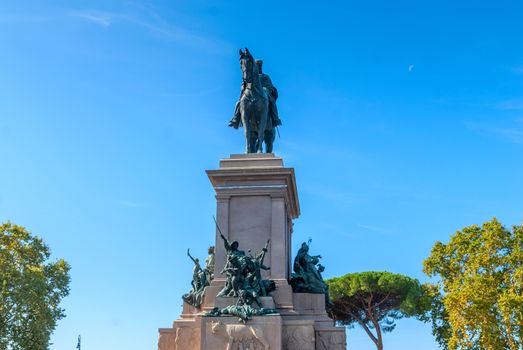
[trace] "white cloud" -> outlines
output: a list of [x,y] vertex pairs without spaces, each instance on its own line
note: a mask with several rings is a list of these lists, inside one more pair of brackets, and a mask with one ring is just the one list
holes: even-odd
[[493,105],[491,106],[495,108],[495,109],[504,110],[523,110],[523,99],[512,99],[514,100],[509,100],[500,102]]
[[110,26],[112,22],[112,18],[111,14],[107,13],[93,12],[72,12],[71,16],[80,18],[93,22],[106,28]]
[[408,71],[411,72],[413,71],[414,67],[414,65],[412,64],[408,66]]
[[523,144],[523,130],[520,130],[512,128],[494,128],[487,131],[491,131],[490,132],[501,136],[513,143],[522,144]]
[[392,232],[390,229],[378,227],[370,225],[362,224],[357,224],[358,227],[371,231],[377,233],[386,235],[390,235]]
[[115,25],[119,22],[125,22],[141,28],[149,32],[163,37],[168,40],[184,45],[202,49],[209,51],[220,51],[228,46],[227,44],[185,28],[181,26],[170,23],[162,18],[156,13],[149,11],[146,17],[140,16],[140,17],[127,13],[95,11],[76,11],[70,13],[70,16],[90,21],[105,28]]
[[489,125],[480,125],[476,123],[469,122],[465,122],[465,126],[470,129],[481,133],[493,135],[500,137],[503,139],[512,143],[523,144],[523,120],[519,119],[515,120],[516,125],[506,126],[502,127]]
[[232,49],[230,44],[214,37],[212,34],[208,35],[192,30],[170,20],[164,19],[153,10],[140,6],[132,10],[128,9],[120,12],[114,12],[95,10],[78,10],[70,9],[39,14],[29,12],[19,13],[0,13],[0,23],[28,23],[48,21],[62,21],[68,18],[72,18],[88,22],[107,29],[118,24],[125,23],[136,26],[150,33],[169,41],[201,50],[211,52],[226,52]]

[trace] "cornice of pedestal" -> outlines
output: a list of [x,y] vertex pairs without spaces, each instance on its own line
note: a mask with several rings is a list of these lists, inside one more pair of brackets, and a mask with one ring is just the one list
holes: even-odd
[[269,195],[272,197],[281,197],[285,198],[289,209],[289,214],[292,219],[299,217],[300,211],[294,168],[285,168],[283,164],[283,159],[272,154],[242,154],[240,155],[233,155],[229,158],[220,160],[220,168],[215,170],[207,170],[206,172],[214,188],[219,199],[226,198],[231,196],[254,195]]
[[221,159],[220,162],[220,169],[229,168],[283,168],[283,160],[281,157],[277,157],[274,153],[248,153],[244,154],[231,154],[229,158]]

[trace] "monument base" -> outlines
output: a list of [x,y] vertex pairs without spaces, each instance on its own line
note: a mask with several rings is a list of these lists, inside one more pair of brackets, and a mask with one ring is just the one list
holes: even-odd
[[237,317],[230,316],[222,317],[201,317],[201,344],[199,349],[203,350],[234,349],[283,349],[282,344],[282,318],[278,315],[271,315],[269,316],[256,316],[245,324],[239,323]]
[[[217,207],[216,219],[218,227],[215,238],[215,263],[214,278],[206,289],[201,309],[184,303],[180,320],[174,321],[172,328],[160,328],[159,333],[158,350],[283,350],[346,350],[345,327],[336,327],[325,311],[325,294],[293,293],[289,280],[292,274],[291,250],[293,223],[300,213],[294,169],[284,167],[282,159],[272,154],[242,154],[221,160],[219,169],[206,171],[216,193]],[[221,272],[227,261],[227,252],[223,240],[237,241],[244,252],[259,252],[266,246],[263,263],[271,268],[260,272],[263,279],[274,281],[276,288],[268,297],[261,297],[262,308],[278,310],[276,315],[255,316],[244,324],[235,316],[205,316],[207,312],[217,307],[221,309],[236,304],[237,298],[216,297],[224,287],[227,276]]]
[[[161,328],[158,345],[158,350],[226,350],[230,349],[275,350],[346,350],[346,336],[344,327],[336,327],[333,320],[329,318],[325,310],[325,298],[324,294],[300,293],[290,293],[293,307],[289,309],[282,309],[281,315],[255,316],[244,324],[235,316],[206,317],[204,309],[212,306],[225,307],[235,303],[236,298],[211,297],[212,300],[205,300],[202,309],[197,309],[184,303],[181,319],[174,321],[173,328]],[[262,307],[274,307],[274,301],[272,297],[262,297]],[[266,343],[270,348],[264,348]]]
[[201,349],[201,323],[199,320],[202,316],[196,316],[192,319],[184,319],[175,321],[172,328],[160,328],[159,331],[158,350],[193,350]]
[[284,325],[302,322],[310,322],[313,324],[315,344],[314,350],[346,350],[346,335],[344,327],[337,327],[332,319],[328,317],[325,307],[325,294],[301,293],[293,293],[293,301],[295,314],[287,315],[284,316]]

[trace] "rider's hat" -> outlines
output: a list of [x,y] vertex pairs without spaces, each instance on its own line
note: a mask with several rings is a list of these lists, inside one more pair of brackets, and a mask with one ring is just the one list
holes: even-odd
[[263,60],[258,59],[254,61],[256,62],[255,63],[259,65],[262,65],[263,64]]

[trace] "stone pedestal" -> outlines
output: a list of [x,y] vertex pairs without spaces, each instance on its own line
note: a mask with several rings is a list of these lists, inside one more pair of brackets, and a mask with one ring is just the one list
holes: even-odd
[[172,328],[160,328],[159,331],[158,350],[197,350],[201,349],[201,316],[193,315],[193,318],[189,319],[182,319],[174,321]]
[[282,319],[280,315],[271,316],[259,316],[255,317],[246,324],[239,323],[237,317],[207,317],[201,318],[201,335],[200,350],[239,349],[282,349]]
[[[269,250],[265,258],[265,263],[271,266],[271,270],[262,272],[264,278],[285,281],[289,280],[291,269],[291,244],[292,220],[300,215],[294,168],[284,168],[282,159],[271,154],[240,154],[220,161],[220,168],[216,170],[208,170],[207,174],[215,190],[217,204],[216,215],[217,223],[225,237],[231,241],[239,241],[241,250],[256,252],[260,251],[265,245],[267,240],[270,240]],[[226,254],[221,238],[217,229],[216,233],[215,270],[215,282],[224,281],[225,276],[220,273],[225,264]]]
[[325,307],[325,294],[299,293],[293,293],[293,301],[296,314],[292,315],[286,315],[283,322],[295,322],[295,320],[307,320],[314,323],[315,339],[315,350],[346,350],[346,336],[344,327],[336,327],[332,319],[328,317]]
[[207,170],[207,174],[215,191],[217,204],[216,219],[220,230],[216,229],[215,264],[215,278],[210,286],[223,286],[225,282],[225,276],[220,273],[226,262],[226,254],[220,232],[230,241],[238,241],[240,245],[239,249],[246,251],[250,250],[255,253],[260,251],[270,239],[269,248],[265,258],[265,264],[271,267],[269,271],[262,270],[262,278],[274,280],[278,288],[273,295],[277,309],[292,310],[292,290],[288,282],[290,276],[292,255],[291,248],[292,220],[298,217],[300,213],[296,182],[293,168],[284,168],[283,159],[272,154],[238,154],[221,160],[219,170]]
[[229,350],[233,349],[308,350],[345,350],[345,329],[335,326],[325,311],[325,296],[321,294],[293,293],[288,281],[292,271],[292,254],[291,250],[292,220],[300,216],[300,210],[295,177],[293,168],[285,168],[282,159],[272,154],[239,154],[221,160],[219,169],[206,171],[215,191],[217,204],[216,219],[221,232],[230,241],[239,241],[239,250],[256,254],[270,241],[264,263],[272,268],[268,271],[262,270],[262,277],[276,282],[276,290],[261,300],[263,308],[275,308],[280,315],[257,316],[243,325],[235,316],[206,317],[205,313],[215,307],[223,308],[236,303],[236,299],[217,297],[225,282],[225,277],[221,272],[226,262],[226,254],[219,230],[216,230],[215,251],[215,278],[206,289],[201,310],[184,303],[181,318],[173,322],[173,327],[159,329],[158,350]]
[[304,320],[297,317],[288,317],[283,319],[282,340],[282,349],[289,350],[316,350],[316,338],[314,324],[314,320]]

